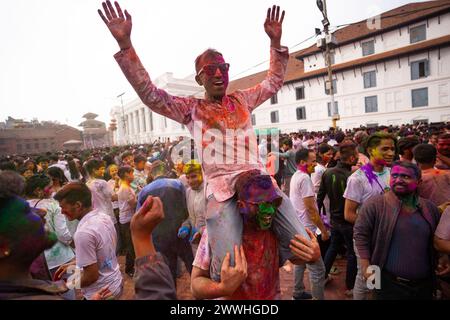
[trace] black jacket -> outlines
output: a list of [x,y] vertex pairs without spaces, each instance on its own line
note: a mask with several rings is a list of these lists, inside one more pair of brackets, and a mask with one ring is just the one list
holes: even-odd
[[345,220],[344,215],[345,200],[343,197],[347,184],[347,180],[352,173],[351,170],[351,166],[340,162],[334,167],[328,169],[323,173],[319,190],[317,197],[317,201],[319,212],[323,207],[323,203],[326,196],[328,196],[330,203],[330,211],[331,225],[334,226],[337,224],[342,225],[351,225]]

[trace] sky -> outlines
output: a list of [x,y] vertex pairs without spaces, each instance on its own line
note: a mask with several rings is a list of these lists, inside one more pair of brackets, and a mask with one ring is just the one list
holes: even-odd
[[[136,95],[119,68],[113,57],[118,50],[117,44],[98,14],[97,9],[101,8],[101,0],[16,0],[2,2],[2,18],[0,24],[0,122],[9,117],[28,120],[36,118],[40,121],[57,121],[77,127],[85,113],[93,112],[99,115],[98,120],[110,123],[110,108],[120,104],[119,94],[125,92],[124,102],[134,99]],[[194,72],[194,61],[197,55],[208,48],[214,48],[222,52],[226,60],[231,64],[230,73],[231,79],[262,70],[265,66],[251,68],[269,58],[269,40],[263,29],[267,8],[274,4],[280,5],[286,12],[283,28],[282,44],[288,46],[292,52],[310,45],[311,41],[297,45],[314,34],[314,29],[321,26],[322,17],[315,0],[233,0],[223,1],[201,0],[123,0],[118,3],[133,16],[132,42],[142,62],[153,79],[166,72],[172,72],[176,77],[185,78]],[[412,0],[327,0],[328,14],[332,26],[355,22],[411,2],[420,2]]]

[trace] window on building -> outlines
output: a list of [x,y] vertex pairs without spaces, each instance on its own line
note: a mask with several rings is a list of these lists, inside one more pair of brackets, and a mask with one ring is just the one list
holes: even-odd
[[421,89],[416,89],[412,90],[412,107],[419,107],[428,106],[428,88],[419,88]]
[[298,120],[302,120],[306,119],[306,108],[304,107],[298,107],[296,110],[297,121]]
[[20,144],[17,145],[17,150],[21,152],[22,150],[22,145]]
[[430,72],[429,71],[429,61],[426,59],[423,60],[411,62],[411,80],[415,80],[429,76]]
[[278,103],[278,94],[276,94],[272,96],[271,99],[271,104],[273,105]]
[[43,148],[46,149],[47,147],[47,143],[43,143]]
[[34,146],[35,149],[39,149],[39,143],[35,143]]
[[375,53],[374,40],[370,40],[372,41],[363,42],[362,45],[362,54],[363,56],[367,56]]
[[[328,102],[327,105],[328,113],[328,117],[331,117],[332,115],[332,111],[334,110],[331,110],[331,102]],[[335,105],[337,112],[338,113],[339,113],[338,104],[337,100],[336,102],[335,100]]]
[[26,145],[26,149],[29,150],[31,149],[31,145],[27,143]]
[[277,111],[273,111],[273,113],[272,111],[270,115],[271,117],[271,123],[278,123],[279,121],[279,112]]
[[[337,81],[335,78],[332,82],[333,88],[333,93],[336,94],[337,94]],[[325,94],[328,95],[330,94],[330,90],[326,88],[328,87],[327,86],[328,80],[326,80],[324,85],[325,89]]]
[[426,40],[426,25],[424,24],[419,26],[411,28],[410,31],[410,43],[415,43],[421,41]]
[[376,79],[376,71],[371,71],[363,74],[364,84],[364,88],[370,88],[375,87],[377,86]]
[[372,96],[368,97],[365,97],[365,112],[368,113],[374,112],[378,112],[378,107],[377,96]]
[[303,87],[297,87],[296,90],[296,100],[301,100],[305,99],[305,88]]
[[256,115],[254,114],[252,114],[251,119],[252,125],[255,126],[256,124]]

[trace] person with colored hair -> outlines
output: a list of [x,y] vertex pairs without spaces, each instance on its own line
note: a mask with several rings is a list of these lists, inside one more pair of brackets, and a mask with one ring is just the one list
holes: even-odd
[[[264,81],[251,88],[227,94],[229,65],[219,51],[209,49],[200,54],[195,61],[196,79],[197,83],[205,88],[205,99],[191,97],[175,97],[154,85],[138,57],[131,41],[132,18],[128,11],[123,12],[119,4],[115,1],[115,8],[109,0],[101,4],[104,10],[98,10],[100,16],[119,45],[120,51],[114,56],[124,74],[140,98],[151,110],[186,126],[193,137],[202,163],[206,186],[207,207],[206,222],[212,246],[212,264],[217,271],[213,277],[217,281],[220,277],[220,268],[227,252],[231,252],[231,260],[233,264],[233,247],[241,243],[242,237],[243,221],[236,208],[235,183],[241,174],[255,169],[265,172],[258,160],[257,141],[251,122],[251,112],[274,95],[282,87],[289,56],[288,47],[281,47],[282,25],[285,14],[276,5],[268,9],[264,26],[265,31],[270,39],[270,68]],[[280,207],[280,214],[276,216],[273,227],[281,244],[280,252],[284,261],[292,257],[289,247],[290,241],[297,234],[308,235],[296,216],[287,196],[282,201],[288,203]],[[235,148],[215,148],[215,146],[227,146],[228,137],[222,134],[227,131],[232,131],[236,138],[245,132],[249,139],[236,139],[237,149],[246,152],[235,152]],[[212,134],[214,142],[208,136],[207,132]],[[215,152],[209,152],[213,147]]]
[[[281,298],[279,269],[282,265],[279,258],[279,247],[277,238],[271,227],[277,212],[278,207],[282,204],[283,199],[274,186],[269,175],[261,175],[257,170],[248,172],[240,177],[236,184],[238,201],[237,206],[244,222],[242,246],[233,248],[236,259],[236,263],[233,267],[230,263],[230,253],[224,259],[221,271],[221,277],[219,282],[213,281],[211,267],[211,246],[208,240],[208,230],[203,233],[195,260],[191,280],[191,286],[194,297],[198,299],[209,299],[222,298],[234,300],[273,300]],[[309,238],[299,236],[291,242],[291,249],[295,257],[294,264],[300,264],[320,260],[320,249],[314,234],[308,230]]]
[[188,185],[186,189],[186,203],[189,215],[188,219],[184,222],[178,232],[178,236],[184,239],[188,239],[192,246],[194,255],[195,253],[202,234],[206,226],[205,218],[206,208],[206,202],[202,168],[199,162],[195,160],[191,160],[184,165],[183,172],[186,177]]
[[375,282],[379,279],[379,283],[374,283],[374,292],[376,300],[409,300],[413,299],[432,300],[435,287],[435,272],[437,265],[437,256],[433,246],[433,239],[440,217],[438,209],[433,203],[419,196],[417,190],[421,177],[420,169],[414,163],[403,161],[393,163],[390,174],[390,191],[370,198],[361,205],[354,229],[354,235],[355,245],[359,254],[362,274],[367,281],[372,274],[368,266],[376,266],[376,273],[379,277],[375,277]]

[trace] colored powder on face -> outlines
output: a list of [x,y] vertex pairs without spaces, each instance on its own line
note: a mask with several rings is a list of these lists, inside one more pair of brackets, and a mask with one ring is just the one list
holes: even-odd
[[275,208],[272,204],[262,203],[258,205],[258,213],[256,217],[257,223],[261,230],[266,230],[270,228],[271,224],[272,223],[266,223],[265,220],[266,217],[275,215],[276,210]]
[[386,166],[385,165],[387,164],[383,157],[378,149],[374,148],[376,149],[373,149],[372,158],[373,156],[374,162],[378,165]]

